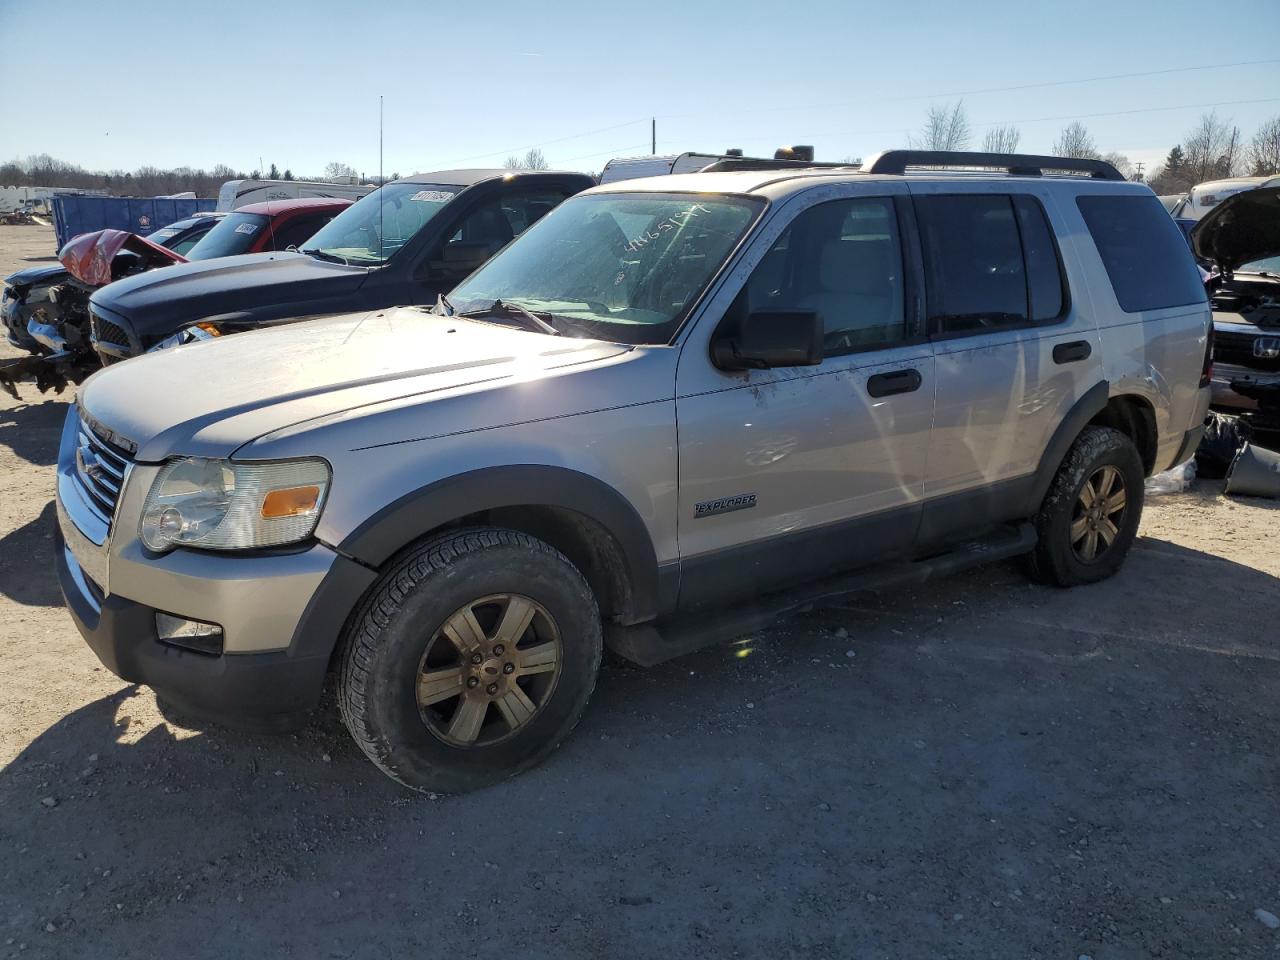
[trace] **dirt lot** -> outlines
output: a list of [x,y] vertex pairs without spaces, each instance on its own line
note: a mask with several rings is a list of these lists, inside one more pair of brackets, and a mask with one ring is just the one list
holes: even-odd
[[[541,769],[481,794],[435,801],[403,792],[366,763],[338,724],[332,703],[299,735],[269,738],[169,722],[149,690],[122,683],[98,666],[65,615],[52,579],[52,464],[66,400],[36,397],[0,405],[0,957],[654,957],[830,957],[1207,958],[1280,956],[1280,934],[1254,912],[1280,913],[1280,589],[1280,504],[1224,499],[1215,483],[1150,501],[1141,537],[1122,575],[1100,586],[1066,592],[1029,586],[1012,563],[974,572],[913,592],[877,596],[800,617],[738,646],[712,649],[650,671],[609,666],[578,733]],[[53,249],[49,230],[0,227],[0,275]]]

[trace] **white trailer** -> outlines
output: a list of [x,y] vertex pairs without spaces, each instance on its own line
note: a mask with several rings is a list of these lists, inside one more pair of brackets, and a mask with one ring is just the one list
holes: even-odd
[[623,180],[654,176],[697,172],[709,165],[726,158],[722,155],[704,154],[692,152],[687,152],[676,155],[656,156],[646,156],[612,159],[605,165],[598,181],[602,184]]
[[221,186],[218,196],[216,210],[220,212],[227,212],[252,203],[267,201],[300,198],[336,198],[356,200],[376,190],[375,185],[352,182],[319,182],[252,179],[229,180]]

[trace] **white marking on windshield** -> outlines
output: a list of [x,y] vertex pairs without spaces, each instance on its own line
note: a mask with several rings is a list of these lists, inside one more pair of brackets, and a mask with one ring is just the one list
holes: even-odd
[[624,245],[624,252],[636,252],[651,242],[658,240],[665,234],[684,225],[691,219],[703,213],[712,213],[711,209],[700,203],[694,203],[686,210],[680,211],[641,233]]

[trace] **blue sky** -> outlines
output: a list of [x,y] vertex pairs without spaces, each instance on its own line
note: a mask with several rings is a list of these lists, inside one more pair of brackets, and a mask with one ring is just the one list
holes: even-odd
[[[0,0],[0,159],[43,151],[90,168],[228,164],[247,171],[263,160],[302,175],[337,159],[368,173],[377,172],[378,95],[385,96],[385,172],[501,164],[506,156],[538,145],[554,166],[597,171],[609,156],[648,153],[649,118],[656,115],[659,153],[739,147],[765,154],[781,143],[814,143],[820,159],[841,159],[904,144],[931,105],[963,98],[978,141],[988,125],[1013,122],[1022,130],[1022,151],[1047,152],[1060,128],[1074,118],[1085,122],[1102,151],[1116,150],[1151,165],[1214,104],[1248,139],[1260,121],[1280,113],[1280,5],[1274,0],[1241,0],[1220,14],[1201,3],[1119,4],[781,2],[777,0],[513,3],[220,3],[78,0]],[[1207,66],[1215,68],[1082,82],[1056,82]]]

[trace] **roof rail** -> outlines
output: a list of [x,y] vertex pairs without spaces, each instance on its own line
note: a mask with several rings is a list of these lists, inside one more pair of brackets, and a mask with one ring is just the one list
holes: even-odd
[[1102,160],[1032,155],[953,151],[905,150],[888,150],[869,158],[861,167],[862,173],[904,175],[908,167],[999,168],[1011,175],[1024,176],[1042,176],[1045,171],[1083,173],[1097,179],[1123,181],[1127,179],[1111,164]]

